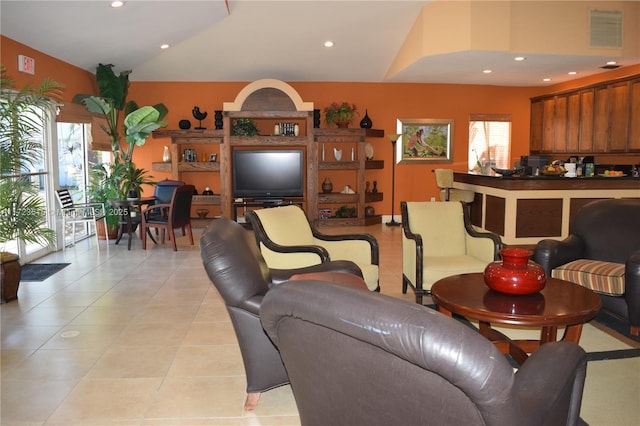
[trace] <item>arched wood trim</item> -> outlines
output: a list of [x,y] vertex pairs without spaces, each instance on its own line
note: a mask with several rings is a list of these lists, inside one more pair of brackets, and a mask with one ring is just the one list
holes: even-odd
[[314,107],[313,102],[304,102],[295,89],[288,84],[280,80],[274,79],[261,79],[253,82],[244,87],[238,94],[233,102],[224,102],[223,107],[224,111],[243,111],[243,106],[249,97],[256,92],[268,88],[279,90],[288,96],[294,104],[296,111],[313,111]]

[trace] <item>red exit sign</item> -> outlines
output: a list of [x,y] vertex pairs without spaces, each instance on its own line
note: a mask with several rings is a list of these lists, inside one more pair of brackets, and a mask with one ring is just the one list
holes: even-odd
[[18,55],[18,67],[19,71],[29,74],[34,75],[35,73],[35,59],[32,58],[24,55]]

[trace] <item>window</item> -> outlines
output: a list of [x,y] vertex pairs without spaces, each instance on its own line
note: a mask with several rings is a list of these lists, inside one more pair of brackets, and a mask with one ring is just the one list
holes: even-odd
[[469,131],[469,140],[468,163],[470,171],[483,174],[487,174],[491,171],[491,167],[506,169],[510,168],[510,149],[511,119],[511,115],[487,115],[473,114],[470,116]]

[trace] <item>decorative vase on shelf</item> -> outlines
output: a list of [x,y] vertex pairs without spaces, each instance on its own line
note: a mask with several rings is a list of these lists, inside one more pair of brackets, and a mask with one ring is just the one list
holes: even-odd
[[524,295],[537,293],[544,288],[546,281],[546,276],[543,268],[535,262],[528,260],[533,253],[529,250],[518,248],[507,248],[500,251],[502,261],[496,261],[489,264],[484,271],[484,281],[491,289],[501,293],[516,295]]
[[369,117],[368,114],[368,110],[365,110],[365,115],[361,121],[360,122],[360,127],[363,128],[369,129],[372,128],[372,121]]
[[222,110],[215,110],[214,113],[214,121],[215,129],[219,129],[218,130],[223,128],[223,117]]
[[342,149],[333,148],[334,153],[334,157],[336,161],[341,161],[342,155]]
[[331,193],[333,189],[333,185],[329,177],[326,177],[323,182],[322,185],[322,189],[323,193]]
[[163,158],[162,156],[164,162],[170,162],[171,160],[169,149],[169,147],[168,146],[164,146],[163,154]]
[[321,110],[319,109],[314,109],[313,112],[313,126],[314,128],[318,128],[320,127],[321,117]]

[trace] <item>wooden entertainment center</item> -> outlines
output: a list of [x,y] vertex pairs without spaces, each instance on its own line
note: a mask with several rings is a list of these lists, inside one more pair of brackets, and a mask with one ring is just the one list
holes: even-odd
[[[173,179],[186,181],[182,173],[190,172],[219,173],[220,188],[212,188],[217,195],[196,195],[193,202],[195,206],[219,206],[221,217],[237,218],[237,207],[260,208],[261,204],[250,199],[237,200],[232,194],[232,150],[264,148],[269,149],[302,149],[305,154],[305,188],[303,197],[281,200],[282,204],[294,203],[302,206],[310,222],[318,226],[367,225],[381,223],[381,215],[365,215],[365,207],[383,200],[383,193],[367,191],[366,170],[384,168],[383,161],[366,160],[365,145],[367,138],[383,138],[383,130],[355,128],[314,128],[313,103],[303,101],[291,86],[279,80],[265,79],[250,83],[238,94],[234,102],[225,102],[223,106],[223,129],[161,130],[153,131],[153,138],[171,138],[171,163],[153,163],[153,171],[171,172]],[[182,150],[207,143],[208,150],[217,151],[217,161],[183,161]],[[329,194],[321,191],[322,180],[337,173],[343,173],[342,179],[347,179],[353,193],[343,193],[341,188],[334,188]],[[252,137],[233,136],[232,129],[234,121],[241,118],[250,118],[261,132]],[[274,125],[280,122],[296,123],[299,130],[298,135],[273,135]],[[342,206],[355,207],[355,217],[335,217],[335,211]],[[320,209],[330,209],[331,218],[319,219]],[[341,149],[344,157],[339,161],[334,159],[333,148]]]

